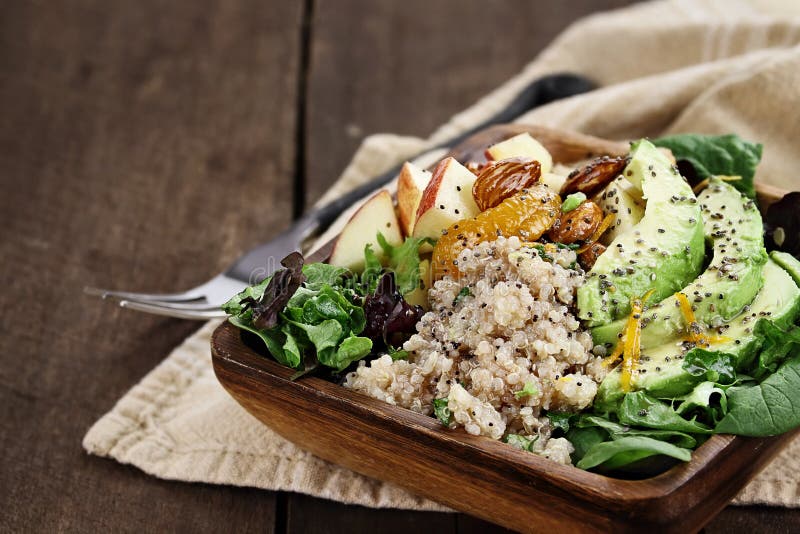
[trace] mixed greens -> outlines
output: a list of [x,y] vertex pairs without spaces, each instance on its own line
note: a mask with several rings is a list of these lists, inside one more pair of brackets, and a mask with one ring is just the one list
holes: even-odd
[[343,371],[375,350],[388,350],[396,359],[404,356],[392,343],[395,337],[412,332],[421,315],[421,309],[406,302],[402,295],[414,290],[419,284],[419,247],[428,240],[410,238],[397,248],[389,244],[378,234],[378,241],[383,249],[382,260],[367,246],[364,251],[366,267],[361,274],[325,263],[305,264],[301,253],[292,253],[281,262],[283,267],[272,276],[236,295],[223,306],[232,324],[256,336],[279,363],[297,370],[296,378],[322,366],[336,372]]

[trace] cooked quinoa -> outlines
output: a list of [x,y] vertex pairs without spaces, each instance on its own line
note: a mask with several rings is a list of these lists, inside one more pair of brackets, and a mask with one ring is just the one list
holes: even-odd
[[575,412],[590,406],[605,373],[599,356],[594,356],[591,335],[582,329],[573,312],[576,289],[586,280],[573,251],[565,248],[526,244],[516,237],[500,238],[463,251],[457,260],[458,276],[437,281],[429,292],[430,309],[417,325],[417,332],[402,346],[409,354],[408,359],[393,361],[389,355],[384,355],[368,363],[360,362],[358,369],[347,376],[344,386],[429,416],[433,411],[433,400],[446,398],[451,414],[450,428],[463,427],[468,433],[500,440],[514,433],[534,440],[533,451],[561,463],[570,463],[571,444],[564,438],[550,439],[552,430],[549,419],[541,411]]

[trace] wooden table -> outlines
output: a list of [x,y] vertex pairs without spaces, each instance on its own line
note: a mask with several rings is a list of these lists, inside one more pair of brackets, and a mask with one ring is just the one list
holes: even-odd
[[[141,290],[167,290],[188,287],[209,277],[253,244],[270,238],[319,197],[338,175],[364,136],[381,130],[422,136],[513,74],[574,18],[597,9],[625,5],[626,0],[560,2],[406,1],[307,0],[303,2],[196,0],[191,2],[88,0],[68,2],[5,2],[0,20],[0,214],[0,285],[0,355],[0,531],[81,531],[488,532],[494,527],[462,515],[373,510],[292,494],[158,480],[130,467],[84,454],[80,442],[88,427],[198,325],[121,310],[81,294],[85,284]],[[800,525],[800,512],[765,508],[728,508],[707,530],[777,531]]]

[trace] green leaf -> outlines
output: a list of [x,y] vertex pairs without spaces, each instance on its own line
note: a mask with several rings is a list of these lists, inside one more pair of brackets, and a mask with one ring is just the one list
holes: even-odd
[[578,468],[585,469],[600,467],[610,470],[621,467],[650,456],[659,455],[664,455],[688,462],[691,458],[691,450],[684,448],[678,447],[670,443],[644,436],[631,436],[616,440],[597,443],[590,448],[577,464]]
[[345,275],[349,273],[348,269],[331,265],[326,263],[317,262],[304,265],[303,269],[303,273],[306,277],[305,287],[312,291],[319,291],[324,285],[333,286],[340,285]]
[[715,432],[758,437],[777,435],[800,426],[800,354],[796,354],[781,365],[775,372],[760,383],[732,387],[727,390],[728,412],[716,427]]
[[620,406],[618,414],[619,419],[622,424],[639,426],[649,428],[678,431],[693,434],[708,434],[712,432],[708,427],[693,420],[687,420],[680,416],[670,405],[648,396],[641,391],[626,394]]
[[370,353],[373,345],[371,339],[364,337],[351,336],[344,339],[339,346],[332,361],[324,364],[335,368],[340,371],[348,367],[353,362],[361,359]]
[[800,328],[793,326],[786,330],[782,329],[772,321],[762,318],[755,324],[754,333],[760,340],[760,350],[757,362],[757,368],[751,372],[756,379],[760,379],[769,374],[774,373],[783,361],[800,346]]
[[[288,321],[293,325],[304,332],[311,344],[313,344],[319,358],[321,353],[327,348],[335,348],[338,344],[343,334],[343,329],[340,323],[334,319],[326,319],[318,325],[309,324],[293,321]],[[320,362],[328,366],[328,364],[320,358]]]
[[261,331],[256,329],[237,316],[233,316],[228,319],[231,324],[241,329],[252,333],[262,340],[270,353],[278,362],[285,366],[293,368],[299,366],[299,361],[295,362],[292,355],[287,355],[283,347],[286,341],[285,336],[279,328],[275,328]]
[[361,284],[365,295],[368,294],[374,293],[383,271],[383,267],[380,260],[372,249],[372,244],[367,244],[364,251],[365,261],[365,268],[361,276]]
[[241,314],[243,309],[242,301],[251,298],[256,301],[260,301],[272,277],[271,276],[266,278],[257,284],[246,288],[223,304],[222,308],[228,315],[235,316]]
[[515,392],[514,394],[515,398],[519,400],[524,397],[538,395],[538,390],[533,382],[526,382],[521,390]]
[[753,180],[757,166],[762,156],[762,145],[748,142],[735,135],[723,135],[719,136],[695,134],[680,134],[654,140],[653,143],[657,146],[669,148],[677,160],[690,163],[701,180],[713,175],[732,176],[741,176],[741,180],[729,182],[738,190],[750,198],[755,198],[755,191]]
[[578,428],[585,428],[596,427],[601,428],[607,432],[610,438],[615,440],[631,436],[643,436],[670,442],[678,446],[688,448],[694,448],[697,444],[697,439],[687,433],[671,430],[649,429],[642,429],[620,424],[598,416],[582,414],[573,425]]
[[680,403],[676,409],[677,413],[683,416],[695,412],[701,412],[705,419],[716,424],[727,412],[727,398],[725,390],[719,387],[716,383],[707,381],[699,384],[687,395],[674,399]]
[[575,416],[575,414],[564,412],[549,412],[546,414],[549,419],[553,429],[561,429],[565,432],[569,431],[570,427],[570,422]]
[[530,452],[533,452],[533,448],[536,441],[538,440],[539,436],[531,438],[522,435],[514,434],[508,434],[504,441],[510,445],[518,449]]
[[588,451],[598,444],[609,440],[609,434],[601,428],[597,427],[576,428],[572,427],[566,435],[566,437],[573,446],[575,450],[571,455],[574,464],[584,457]]
[[292,333],[288,325],[282,325],[281,330],[285,337],[285,340],[282,348],[290,367],[295,368],[299,367],[303,357],[303,348],[301,345]]
[[418,238],[410,237],[406,238],[402,244],[396,247],[389,244],[381,233],[377,233],[377,239],[379,244],[383,250],[387,259],[387,268],[395,273],[395,279],[397,286],[399,292],[404,295],[418,288],[420,277],[419,266],[420,262],[419,253],[419,248],[425,243],[434,244],[435,242],[429,238]]
[[723,384],[733,384],[736,380],[736,376],[735,365],[736,357],[730,354],[717,351],[710,351],[700,348],[694,348],[686,354],[682,365],[683,369],[693,376],[699,377],[703,377],[708,381]]
[[433,406],[434,414],[439,421],[445,426],[449,426],[451,422],[452,414],[448,406],[448,399],[446,398],[433,399]]

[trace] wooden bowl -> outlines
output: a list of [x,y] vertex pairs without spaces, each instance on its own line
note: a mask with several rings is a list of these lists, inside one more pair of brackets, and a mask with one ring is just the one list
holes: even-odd
[[[641,480],[616,479],[559,464],[490,439],[443,428],[437,420],[377,400],[316,377],[290,381],[293,371],[255,352],[244,343],[238,329],[226,322],[214,332],[211,343],[214,369],[221,384],[249,412],[286,439],[324,459],[371,477],[390,482],[453,508],[518,531],[630,531],[648,528],[666,532],[697,531],[725,506],[756,473],[796,435],[797,431],[766,439],[715,435],[693,453],[691,462],[682,463],[657,476]],[[599,155],[627,153],[628,145],[574,133],[520,125],[502,125],[483,131],[452,151],[459,160],[477,159],[488,145],[527,130],[550,150],[556,161],[567,163]],[[759,188],[763,204],[773,201],[780,192]],[[323,261],[330,247],[324,247],[310,261]]]

